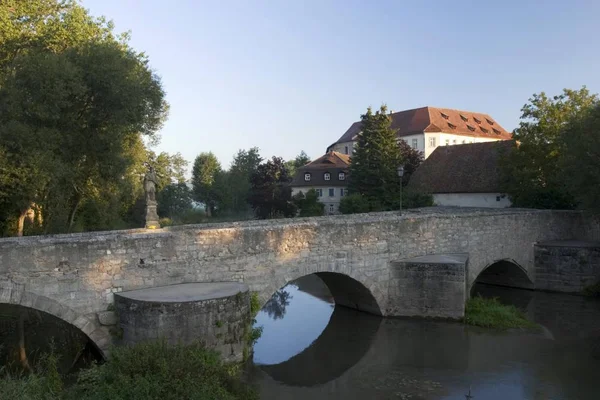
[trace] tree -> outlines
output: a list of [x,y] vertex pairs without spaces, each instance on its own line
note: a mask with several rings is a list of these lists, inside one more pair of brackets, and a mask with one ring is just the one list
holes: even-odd
[[521,122],[513,134],[514,139],[518,141],[518,148],[503,159],[502,168],[506,191],[510,196],[513,205],[520,207],[541,208],[559,208],[570,209],[576,207],[576,201],[569,191],[567,181],[561,173],[561,158],[564,150],[561,134],[570,122],[578,120],[593,107],[598,104],[598,97],[589,93],[590,92],[584,87],[579,90],[564,89],[562,94],[550,98],[545,93],[535,94],[522,109]]
[[161,217],[174,218],[181,215],[192,208],[192,194],[186,182],[180,182],[178,183],[171,183],[164,187],[157,195],[158,207],[158,213]]
[[288,171],[289,176],[292,177],[294,176],[298,168],[299,168],[305,165],[311,161],[311,160],[307,154],[302,150],[295,158],[294,160],[287,161],[285,164]]
[[370,206],[368,200],[360,194],[356,193],[345,197],[341,199],[339,207],[339,211],[343,214],[366,213],[370,211]]
[[320,216],[324,215],[324,209],[325,205],[319,201],[319,198],[315,189],[311,189],[307,191],[306,196],[302,191],[293,196],[292,201],[300,211],[298,216],[303,217]]
[[290,179],[283,159],[274,156],[273,158],[265,163],[261,164],[251,178],[251,188],[249,196],[249,201],[254,211],[257,218],[263,219],[281,217],[291,217],[295,215],[297,210],[291,200],[291,188],[289,187]]
[[229,171],[229,194],[231,197],[231,210],[236,213],[246,213],[250,208],[248,203],[248,199],[250,188],[250,180],[252,175],[257,171],[258,167],[263,160],[260,155],[258,148],[254,147],[248,150],[239,150],[234,158]]
[[359,194],[365,197],[368,202],[372,211],[376,211],[384,209],[390,209],[396,201],[399,195],[400,181],[397,175],[397,167],[401,164],[402,155],[397,144],[396,133],[391,127],[391,119],[386,106],[382,106],[375,114],[369,106],[365,115],[361,115],[361,130],[351,160],[349,190],[352,194]]
[[570,121],[560,136],[564,146],[564,155],[561,165],[564,172],[563,177],[568,183],[568,187],[576,199],[584,208],[600,213],[600,105],[597,104],[586,113]]
[[43,174],[48,182],[43,189],[30,190],[29,204],[38,200],[45,203],[45,212],[67,210],[66,219],[61,225],[70,229],[73,225],[78,208],[86,198],[95,195],[122,178],[132,161],[128,156],[129,143],[136,140],[141,135],[154,138],[168,112],[160,79],[151,71],[145,57],[124,49],[120,43],[92,43],[69,49],[59,54],[31,51],[15,57],[11,64],[13,73],[2,75],[0,86],[0,145],[12,155],[13,165],[26,163],[33,157],[48,160]]
[[221,166],[215,155],[211,152],[206,153],[202,153],[196,157],[193,168],[192,175],[193,195],[195,200],[204,204],[206,208],[206,212],[209,217],[213,214],[218,199],[218,195],[214,186],[216,176],[221,170]]
[[400,152],[401,159],[404,166],[404,174],[402,178],[402,185],[407,186],[411,176],[416,170],[423,161],[424,157],[422,152],[413,148],[404,140],[399,140],[398,145]]

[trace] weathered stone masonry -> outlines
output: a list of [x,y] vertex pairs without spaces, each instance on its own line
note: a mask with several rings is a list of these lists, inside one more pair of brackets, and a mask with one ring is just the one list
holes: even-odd
[[361,295],[350,300],[360,309],[362,301],[359,297],[369,292],[376,303],[365,301],[363,306],[372,308],[374,303],[382,315],[393,315],[404,308],[398,299],[390,294],[395,292],[392,261],[430,254],[464,253],[469,255],[465,286],[467,290],[483,269],[498,260],[509,259],[523,267],[534,282],[533,243],[540,241],[571,239],[594,239],[599,229],[578,212],[505,210],[487,211],[431,209],[399,216],[395,213],[384,213],[288,220],[256,221],[241,223],[179,226],[154,231],[140,230],[104,232],[38,237],[0,239],[0,302],[23,305],[53,314],[80,328],[102,349],[106,349],[111,340],[107,326],[102,325],[98,316],[113,300],[114,293],[127,290],[189,282],[243,281],[265,301],[276,290],[292,280],[314,272],[331,272],[345,275],[358,286],[348,289]]

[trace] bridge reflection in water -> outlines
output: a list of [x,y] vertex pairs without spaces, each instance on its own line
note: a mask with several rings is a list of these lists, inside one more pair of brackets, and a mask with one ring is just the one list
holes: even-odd
[[[544,334],[492,331],[467,327],[459,323],[409,319],[385,319],[341,307],[331,308],[332,299],[313,277],[307,277],[286,288],[292,294],[279,319],[269,319],[266,310],[259,319],[265,326],[265,335],[257,345],[255,359],[260,364],[253,369],[253,380],[258,384],[262,399],[338,399],[393,398],[462,400],[471,385],[474,399],[597,399],[600,387],[596,374],[600,367],[600,302],[567,295],[553,294],[485,286],[477,287],[475,291],[486,296],[499,296],[502,301],[524,308],[530,317],[547,327]],[[268,334],[276,324],[284,325],[288,318],[291,322],[275,336]],[[314,304],[321,304],[323,308],[309,306],[308,293],[313,293]],[[321,331],[309,322],[316,319],[322,326]],[[312,335],[308,340],[305,336],[309,330]]]

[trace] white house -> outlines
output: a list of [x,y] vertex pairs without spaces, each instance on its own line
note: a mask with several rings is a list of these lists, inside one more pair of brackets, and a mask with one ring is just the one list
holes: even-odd
[[[442,146],[505,140],[511,140],[511,134],[504,129],[490,116],[486,114],[427,106],[420,108],[398,112],[391,114],[392,122],[392,128],[396,130],[399,138],[405,140],[410,146],[423,152],[425,158],[429,157],[435,149]],[[361,121],[352,124],[348,130],[332,145],[328,149],[344,154],[351,155],[361,129]]]
[[347,195],[347,184],[349,177],[350,156],[333,151],[330,152],[298,169],[291,183],[292,195],[296,195],[300,192],[306,193],[311,189],[315,189],[319,197],[319,201],[325,205],[325,215],[338,214],[339,204],[342,198]]
[[511,203],[508,197],[502,190],[499,162],[501,157],[509,152],[516,146],[513,140],[507,141],[466,144],[439,147],[419,166],[410,179],[407,189],[433,195],[435,205],[446,206],[497,208],[509,207]]

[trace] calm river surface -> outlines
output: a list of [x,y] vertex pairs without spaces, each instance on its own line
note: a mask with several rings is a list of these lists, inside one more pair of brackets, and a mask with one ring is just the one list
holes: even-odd
[[574,296],[477,285],[475,290],[486,296],[498,297],[504,302],[517,305],[526,311],[529,317],[543,326],[543,333],[497,332],[465,326],[459,323],[404,319],[383,319],[334,305],[326,286],[314,275],[300,279],[279,291],[257,316],[257,325],[264,327],[263,335],[255,345],[252,379],[259,387],[262,399],[407,399],[464,400],[470,388],[474,400],[546,400],[553,399],[600,400],[600,301]]

